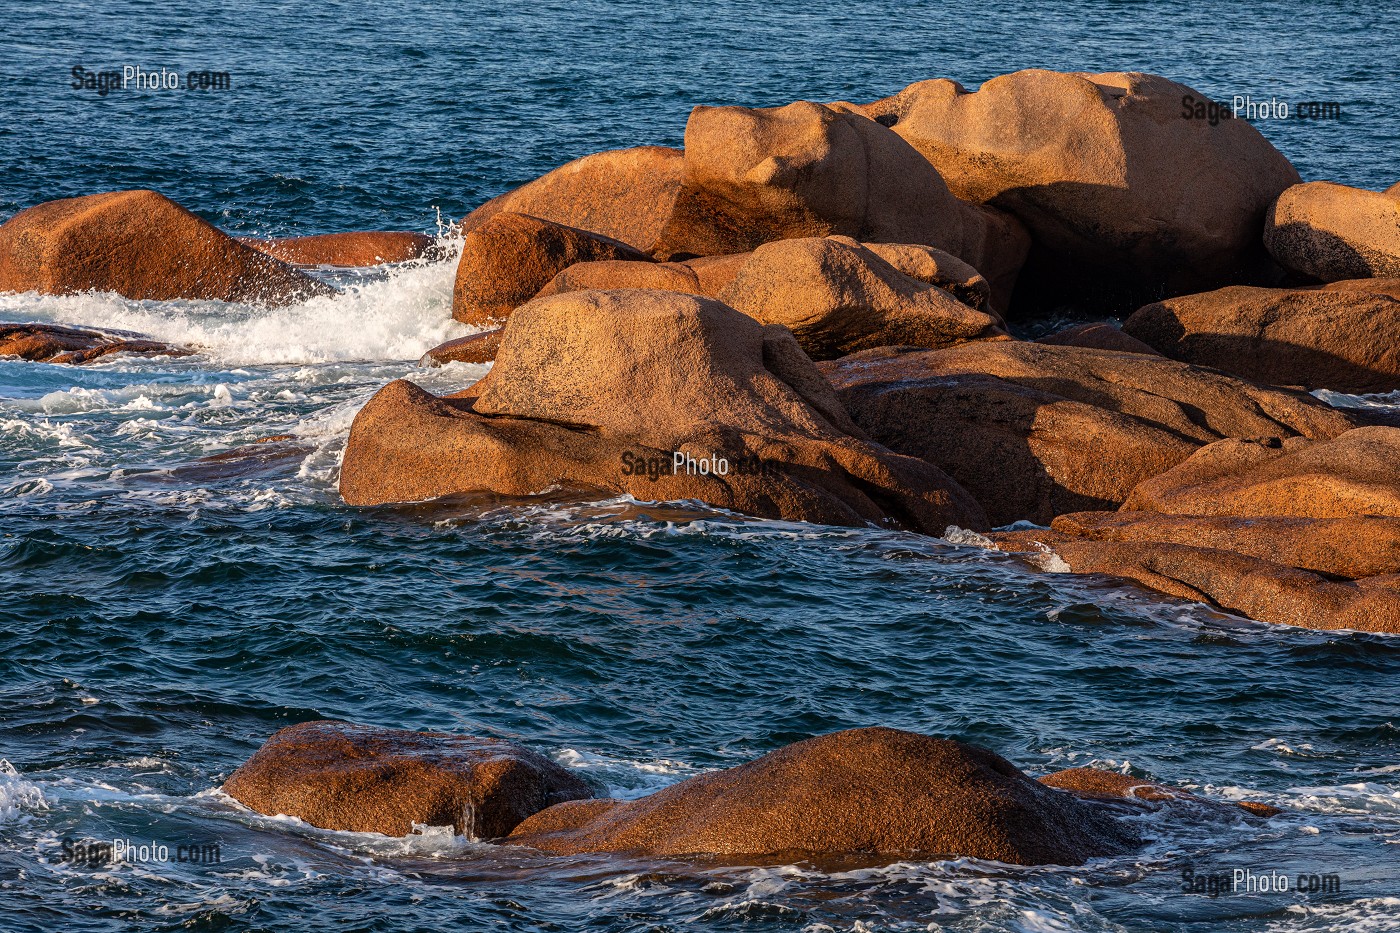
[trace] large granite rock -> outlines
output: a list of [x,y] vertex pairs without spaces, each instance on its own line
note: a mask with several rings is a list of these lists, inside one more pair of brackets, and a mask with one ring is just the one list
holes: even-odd
[[1360,516],[1400,517],[1400,427],[1361,427],[1327,440],[1302,437],[1223,440],[1203,448],[1177,466],[1136,486],[1123,508],[1127,510],[1210,516],[1285,516],[1315,518],[1342,518]]
[[1365,393],[1400,390],[1400,342],[1394,338],[1400,330],[1400,279],[1364,279],[1339,282],[1319,288],[1288,289],[1235,287],[1173,298],[1139,308],[1124,324],[1124,331],[1174,359],[1214,367],[1260,382]]
[[1296,185],[1285,190],[1270,209],[1264,231],[1264,245],[1278,263],[1288,269],[1325,282],[1368,277],[1400,277],[1400,197],[1321,181]]
[[208,299],[278,305],[313,296],[335,294],[335,290],[287,264],[234,239],[155,191],[130,190],[52,201],[21,211],[0,227],[0,291],[70,294],[92,290],[115,293],[134,300]]
[[[807,354],[814,359],[828,359],[875,347],[899,345],[939,348],[979,339],[1006,338],[997,318],[966,305],[941,288],[904,274],[875,252],[847,237],[784,239],[757,247],[718,299],[765,324],[781,324],[789,329]],[[936,275],[936,269],[927,269],[925,274]]]
[[281,729],[225,781],[223,790],[242,804],[262,814],[294,816],[322,829],[407,836],[415,825],[453,826],[455,833],[479,840],[506,836],[526,817],[557,803],[592,796],[588,786],[570,772],[541,755],[502,740],[439,733],[389,729],[336,721],[313,721]]
[[520,497],[556,488],[631,495],[644,500],[695,500],[753,515],[844,525],[877,523],[940,534],[949,524],[984,528],[986,517],[968,495],[934,466],[870,443],[850,419],[821,375],[784,328],[766,327],[714,300],[672,292],[623,290],[572,292],[532,301],[511,315],[492,372],[464,397],[440,399],[403,380],[386,385],[358,414],[351,431],[340,479],[341,495],[353,505],[417,501],[480,491]]
[[638,800],[572,802],[547,809],[518,826],[506,841],[554,853],[621,852],[666,856],[696,855],[791,856],[806,854],[859,854],[981,858],[1022,865],[1082,863],[1089,858],[1127,853],[1138,843],[1134,833],[1107,808],[1040,784],[997,755],[977,746],[885,728],[851,729],[792,744],[746,764],[693,777]]
[[1033,68],[993,78],[971,93],[953,80],[916,82],[894,96],[859,108],[906,140],[936,168],[953,194],[965,200],[997,206],[1018,218],[1030,232],[1033,244],[1024,277],[1029,298],[1072,299],[1080,306],[1097,296],[1109,302],[1125,294],[1150,297],[1229,284],[1257,272],[1265,258],[1260,241],[1265,213],[1277,195],[1301,180],[1289,162],[1245,119],[1185,119],[1184,98],[1206,102],[1199,92],[1161,77],[1138,73],[1061,73]]
[[623,243],[585,231],[522,214],[501,211],[466,235],[454,285],[452,317],[467,324],[483,326],[505,320],[515,308],[531,299],[560,272],[577,263],[605,260],[649,261],[647,257]]
[[505,212],[525,214],[617,240],[645,253],[651,252],[672,211],[683,173],[683,157],[679,150],[652,145],[590,154],[570,162],[522,186],[486,202],[463,219],[460,229],[467,234],[498,214]]

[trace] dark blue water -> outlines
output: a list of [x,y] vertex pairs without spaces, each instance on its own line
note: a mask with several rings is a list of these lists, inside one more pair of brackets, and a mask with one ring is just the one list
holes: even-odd
[[[110,188],[152,186],[232,229],[281,233],[381,227],[433,228],[436,207],[452,217],[571,158],[607,148],[644,144],[681,145],[688,109],[697,104],[775,105],[795,100],[874,100],[928,77],[954,77],[970,87],[998,74],[1028,67],[1094,71],[1143,70],[1168,75],[1213,97],[1342,102],[1343,120],[1260,123],[1260,129],[1310,178],[1381,188],[1400,180],[1400,122],[1396,118],[1400,14],[1385,3],[1178,4],[1127,0],[1049,5],[774,2],[643,3],[615,2],[305,4],[236,2],[196,5],[197,13],[164,4],[6,1],[6,46],[1,54],[0,213],[47,199]],[[75,64],[94,71],[133,67],[230,72],[230,91],[116,91],[104,97],[70,87]]]
[[[122,327],[205,348],[177,361],[120,360],[81,369],[0,360],[0,760],[0,930],[891,930],[1391,930],[1400,927],[1400,640],[1250,624],[1110,581],[1037,573],[1002,555],[930,538],[759,521],[622,501],[356,511],[334,495],[339,458],[353,413],[378,386],[405,373],[436,392],[466,385],[482,368],[413,369],[421,351],[464,330],[450,321],[451,260],[350,278],[346,294],[272,312],[222,303],[0,296],[0,320],[54,320]],[[604,3],[440,7],[226,4],[191,15],[170,6],[7,3],[0,61],[0,216],[43,199],[132,186],[155,187],[232,230],[282,233],[382,227],[426,229],[577,154],[635,143],[679,144],[691,104],[876,98],[923,77],[953,76],[970,85],[1016,67],[1157,71],[1211,94],[1343,102],[1343,121],[1260,126],[1307,176],[1379,188],[1398,180],[1400,16],[1382,6],[1257,4],[1250,11],[1144,3],[1066,4],[1052,12],[993,5],[715,3],[688,7]],[[877,866],[711,866],[602,858],[554,859],[429,834],[401,839],[330,833],[241,811],[215,789],[276,728],[320,716],[513,738],[574,767],[602,793],[631,796],[840,727],[883,724],[984,743],[1032,772],[1092,763],[1286,811],[1267,825],[1192,826],[1154,818],[1143,853],[1075,869],[1020,869],[969,860]],[[1197,897],[1178,891],[1183,868],[1338,874],[1340,894]],[[219,843],[219,863],[87,867],[62,861],[64,839]],[[229,71],[230,90],[92,93],[68,87],[73,65]],[[295,437],[258,460],[200,461],[271,433]]]

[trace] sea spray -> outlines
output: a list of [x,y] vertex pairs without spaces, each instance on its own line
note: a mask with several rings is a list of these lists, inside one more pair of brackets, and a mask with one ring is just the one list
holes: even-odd
[[436,344],[471,333],[471,329],[451,318],[452,291],[461,239],[439,240],[442,258],[414,260],[346,278],[342,292],[276,308],[212,301],[151,301],[127,299],[107,292],[52,297],[27,293],[0,295],[0,320],[52,322],[129,330],[175,345],[197,348],[203,355],[224,364],[320,363],[361,360],[415,360]]

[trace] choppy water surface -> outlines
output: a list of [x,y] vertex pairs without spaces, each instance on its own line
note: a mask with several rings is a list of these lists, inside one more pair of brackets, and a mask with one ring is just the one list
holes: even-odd
[[[919,536],[760,521],[623,501],[349,510],[334,495],[339,455],[354,412],[379,385],[404,374],[439,392],[473,382],[482,367],[414,368],[421,351],[464,330],[449,320],[451,261],[341,277],[347,294],[272,312],[214,303],[0,296],[0,320],[51,320],[125,328],[205,348],[191,359],[114,360],[82,368],[0,362],[0,930],[248,929],[787,930],[1394,930],[1400,919],[1400,639],[1257,625],[1103,580],[1034,573],[1006,556]],[[253,11],[239,2],[182,23],[163,14],[18,4],[0,115],[0,214],[44,198],[140,184],[157,186],[230,228],[286,232],[389,226],[433,229],[437,204],[449,215],[582,151],[637,142],[677,143],[689,103],[878,97],[916,78],[949,74],[970,83],[1021,65],[1158,70],[1210,91],[1356,101],[1358,114],[1394,112],[1394,15],[1261,5],[1240,25],[1210,6],[1170,17],[1155,4],[1101,4],[1052,15],[1009,8],[718,4],[684,10],[594,4],[495,8]],[[736,866],[540,856],[428,834],[401,840],[333,833],[247,814],[215,791],[222,779],[278,727],[319,716],[513,738],[575,768],[602,793],[631,796],[834,729],[877,723],[984,743],[1033,773],[1092,762],[1287,811],[1270,823],[1201,827],[1153,818],[1144,853],[1074,869],[1024,869],[973,861]],[[1306,173],[1374,187],[1394,182],[1395,122],[1358,116],[1337,127],[1289,125],[1268,132]],[[73,63],[118,67],[127,58],[232,71],[235,88],[221,98],[85,97],[60,83]],[[1340,893],[1204,897],[1179,892],[1183,868],[1338,875]],[[64,861],[64,841],[115,839],[219,845],[219,862],[88,867]],[[206,459],[271,435],[290,435],[242,457]]]

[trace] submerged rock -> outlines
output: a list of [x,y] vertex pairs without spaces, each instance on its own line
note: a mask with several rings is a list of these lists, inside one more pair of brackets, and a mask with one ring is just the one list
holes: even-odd
[[683,156],[679,150],[652,145],[592,154],[566,164],[529,183],[493,199],[474,210],[461,223],[462,232],[469,233],[499,213],[507,212],[525,214],[620,241],[642,252],[651,253],[672,210],[683,176]]
[[1138,73],[1063,73],[1033,69],[992,78],[971,93],[953,80],[916,82],[894,96],[857,109],[890,127],[934,166],[953,194],[965,200],[996,206],[1015,216],[1029,230],[1033,243],[1026,271],[1028,287],[1077,298],[1166,288],[1169,293],[1221,285],[1252,273],[1264,258],[1260,235],[1266,210],[1279,194],[1301,180],[1289,162],[1247,120],[1185,118],[1184,101],[1207,101],[1193,89],[1157,76]]
[[995,317],[969,307],[942,289],[904,274],[871,250],[847,237],[785,239],[758,246],[719,299],[764,324],[781,324],[789,329],[807,354],[815,359],[827,359],[880,346],[903,345],[937,348],[992,337],[1008,338]]
[[522,214],[501,212],[466,235],[454,285],[452,313],[454,319],[477,326],[503,321],[516,308],[531,299],[560,272],[577,263],[602,260],[649,261],[647,257],[623,243],[585,231]]
[[1154,806],[1186,807],[1215,814],[1229,813],[1233,810],[1242,810],[1254,816],[1270,817],[1282,812],[1279,808],[1256,802],[1219,803],[1171,786],[1093,767],[1080,767],[1052,773],[1038,779],[1042,784],[1070,792],[1082,798],[1094,800],[1122,800]]
[[1319,288],[1288,289],[1236,287],[1174,298],[1142,307],[1124,323],[1124,331],[1174,359],[1214,367],[1261,382],[1363,393],[1400,390],[1400,305],[1400,279],[1365,279],[1339,282]]
[[281,729],[225,781],[224,791],[244,805],[264,815],[291,815],[322,829],[404,836],[416,825],[452,826],[455,833],[482,840],[505,836],[529,815],[559,802],[592,796],[587,785],[554,762],[522,747],[497,739],[392,729],[334,721],[313,721]]
[[700,107],[693,110],[685,130],[685,180],[656,252],[662,259],[747,252],[773,240],[841,235],[866,243],[923,244],[945,250],[981,271],[1000,300],[1008,297],[1025,254],[1028,239],[1018,223],[1000,212],[958,200],[926,161],[896,134],[860,114],[800,101],[780,108]]
[[1264,245],[1278,263],[1288,269],[1325,282],[1370,277],[1400,277],[1400,197],[1321,181],[1296,185],[1285,190],[1270,209],[1264,232]]
[[493,371],[464,398],[438,398],[403,380],[387,385],[356,415],[339,479],[343,499],[355,505],[418,501],[475,492],[526,496],[559,487],[658,501],[693,500],[758,516],[844,525],[878,523],[940,534],[949,524],[985,528],[985,515],[963,490],[930,464],[872,445],[850,419],[819,372],[784,328],[766,327],[714,300],[672,292],[624,290],[573,292],[532,301],[511,315]]
[[892,347],[860,353],[820,365],[852,417],[871,437],[893,450],[925,459],[947,473],[983,505],[994,527],[1022,519],[1044,524],[1060,513],[1117,507],[1142,482],[1184,461],[1201,446],[1223,438],[1268,435],[1332,438],[1353,427],[1347,416],[1307,395],[1260,386],[1157,356],[1008,341],[983,341],[934,352]]
[[0,357],[16,357],[30,361],[81,365],[113,354],[126,353],[138,355],[187,356],[194,351],[148,339],[141,335],[122,331],[109,331],[50,324],[28,323],[12,324],[0,323]]
[[147,190],[130,190],[52,201],[21,211],[0,227],[0,291],[70,294],[92,290],[114,292],[127,298],[156,300],[205,299],[278,305],[309,297],[335,294],[335,290],[289,265],[234,239],[160,194]]
[[546,809],[520,824],[506,841],[554,853],[621,852],[662,856],[701,855],[761,856],[859,853],[892,856],[971,857],[1022,865],[1081,864],[1089,858],[1126,853],[1138,844],[1135,834],[1105,809],[1037,782],[997,755],[977,746],[885,728],[850,729],[792,744],[738,767],[692,777],[639,800],[571,802]]
[[429,255],[437,243],[433,238],[420,233],[395,231],[357,231],[273,239],[239,238],[241,242],[285,262],[301,265],[317,266],[362,267],[409,261]]

